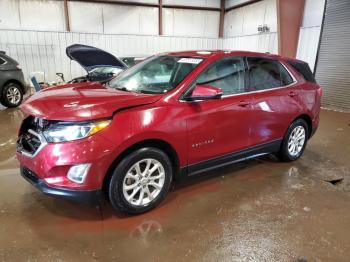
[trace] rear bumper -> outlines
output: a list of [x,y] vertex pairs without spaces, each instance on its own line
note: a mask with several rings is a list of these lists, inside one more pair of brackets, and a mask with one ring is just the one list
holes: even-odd
[[60,188],[53,187],[48,185],[33,172],[25,167],[21,166],[20,171],[22,176],[29,182],[42,192],[47,195],[58,197],[77,202],[93,205],[99,205],[101,201],[102,197],[102,190],[71,190]]

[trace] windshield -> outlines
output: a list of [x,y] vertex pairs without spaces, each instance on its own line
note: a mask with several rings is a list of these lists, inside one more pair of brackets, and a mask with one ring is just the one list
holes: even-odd
[[203,59],[199,58],[192,58],[169,56],[155,56],[144,61],[125,71],[109,82],[109,86],[127,91],[146,93],[154,93],[156,94],[165,93],[175,88]]

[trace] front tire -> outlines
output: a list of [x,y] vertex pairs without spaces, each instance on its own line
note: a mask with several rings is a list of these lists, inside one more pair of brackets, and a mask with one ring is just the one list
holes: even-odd
[[23,93],[22,89],[18,84],[14,83],[8,83],[2,88],[1,97],[0,101],[3,106],[10,108],[16,107],[20,105],[23,99]]
[[139,149],[128,155],[118,164],[114,171],[109,184],[109,199],[113,207],[120,212],[130,214],[139,214],[151,210],[160,204],[167,194],[169,190],[173,175],[173,171],[171,162],[168,156],[162,151],[156,148],[147,147]]
[[280,151],[278,153],[278,157],[283,161],[288,162],[297,160],[301,157],[305,149],[309,135],[308,124],[302,119],[298,119],[294,121],[288,129],[283,139]]

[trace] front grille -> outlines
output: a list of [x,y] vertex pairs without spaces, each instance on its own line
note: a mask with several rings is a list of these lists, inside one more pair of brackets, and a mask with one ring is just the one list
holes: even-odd
[[25,167],[21,167],[21,172],[22,176],[23,176],[27,179],[33,183],[37,184],[39,181],[39,179],[36,174],[27,168]]
[[41,134],[44,127],[45,122],[41,119],[31,116],[29,116],[24,120],[22,124],[19,132],[19,136],[17,142],[17,151],[23,154],[28,156],[32,156],[36,154],[43,146],[45,142],[42,135]]
[[17,147],[18,151],[24,151],[29,153],[30,154],[35,154],[35,153],[39,148],[41,144],[41,142],[39,138],[34,134],[29,132],[26,132],[19,136],[17,143]]

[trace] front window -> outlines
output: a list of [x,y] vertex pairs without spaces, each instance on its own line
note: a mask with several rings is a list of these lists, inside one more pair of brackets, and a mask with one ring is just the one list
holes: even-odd
[[229,95],[243,93],[245,92],[245,70],[246,70],[243,58],[241,57],[227,57],[229,58],[224,58],[214,63],[200,75],[196,82],[199,84],[206,84],[222,89],[224,95]]
[[110,87],[127,91],[156,94],[166,93],[178,86],[178,84],[204,59],[198,58],[194,58],[171,56],[155,56],[140,63],[122,73],[108,83]]

